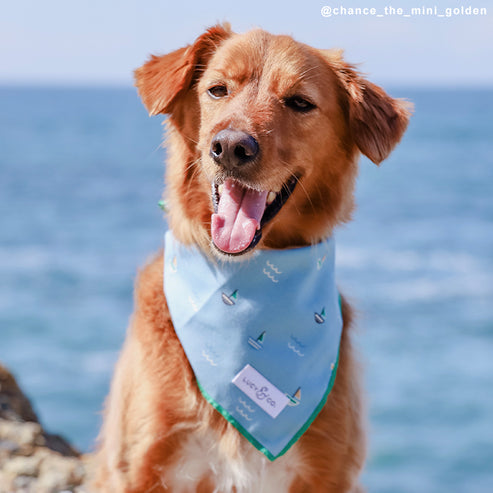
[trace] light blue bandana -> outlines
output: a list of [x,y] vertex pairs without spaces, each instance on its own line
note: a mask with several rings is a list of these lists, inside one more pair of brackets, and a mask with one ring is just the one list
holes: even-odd
[[197,249],[184,247],[168,231],[165,236],[164,290],[174,327],[196,376],[199,387],[204,397],[258,449],[272,460],[285,453],[307,429],[322,408],[335,381],[342,324],[339,297],[334,278],[335,249],[332,239],[311,247],[283,250],[257,250],[251,259],[242,262],[214,263]]

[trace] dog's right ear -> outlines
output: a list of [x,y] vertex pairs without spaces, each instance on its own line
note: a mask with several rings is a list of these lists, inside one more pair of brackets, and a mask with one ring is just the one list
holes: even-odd
[[198,78],[198,73],[202,72],[219,45],[232,34],[229,24],[212,26],[192,44],[163,56],[152,56],[145,64],[134,72],[136,85],[140,96],[151,117],[160,113],[172,113],[175,104],[183,94],[187,92]]

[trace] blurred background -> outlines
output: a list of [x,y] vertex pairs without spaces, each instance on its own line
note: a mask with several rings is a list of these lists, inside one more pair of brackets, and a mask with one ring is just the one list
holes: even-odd
[[[338,283],[359,308],[358,343],[365,370],[370,420],[370,451],[363,481],[369,491],[383,493],[440,492],[493,492],[493,119],[492,8],[483,15],[384,15],[387,2],[376,0],[372,3],[295,1],[271,3],[254,0],[241,4],[218,0],[213,3],[134,1],[81,2],[20,0],[3,5],[0,21],[0,337],[0,359],[16,374],[48,430],[63,434],[84,451],[91,451],[101,422],[100,412],[132,307],[132,285],[138,268],[161,244],[166,225],[156,204],[161,197],[165,152],[161,147],[163,117],[149,119],[132,86],[132,71],[152,53],[166,53],[193,41],[207,26],[228,19],[236,32],[259,26],[321,48],[344,47],[347,58],[393,96],[407,98],[415,103],[415,114],[400,146],[379,169],[363,158],[357,192],[358,211],[353,222],[337,232]],[[445,14],[445,8],[486,6],[439,1],[429,5],[402,1],[390,5],[408,14],[413,7],[437,7],[437,14]],[[374,7],[381,16],[320,15],[322,7]]]

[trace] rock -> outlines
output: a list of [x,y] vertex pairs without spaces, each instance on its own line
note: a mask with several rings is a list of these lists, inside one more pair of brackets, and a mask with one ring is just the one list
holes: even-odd
[[4,366],[0,364],[0,493],[88,493],[82,488],[86,474],[86,468],[84,457],[62,437],[48,433],[44,430],[28,399],[19,387],[14,377]]
[[12,374],[0,363],[0,419],[33,422],[39,422],[37,417],[28,399],[21,390]]

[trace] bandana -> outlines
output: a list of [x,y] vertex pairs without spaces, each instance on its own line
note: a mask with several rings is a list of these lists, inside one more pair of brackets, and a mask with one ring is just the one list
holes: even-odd
[[254,446],[272,460],[285,453],[307,429],[325,404],[336,377],[342,321],[339,299],[334,277],[335,251],[333,238],[311,247],[282,250],[256,250],[251,258],[238,262],[213,261],[196,248],[184,247],[167,231],[165,238],[164,289],[175,330],[194,372],[199,387],[205,399],[245,436]]

